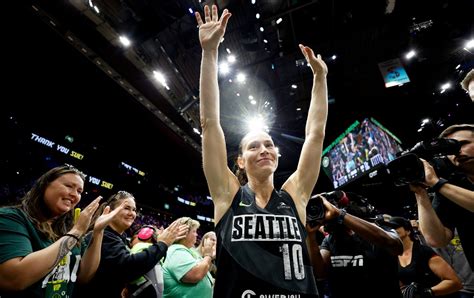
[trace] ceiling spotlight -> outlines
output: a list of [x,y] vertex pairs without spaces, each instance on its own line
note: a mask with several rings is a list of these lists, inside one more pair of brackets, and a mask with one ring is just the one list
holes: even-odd
[[469,40],[466,44],[465,47],[465,48],[470,49],[474,48],[474,39]]
[[406,59],[410,59],[416,56],[416,52],[414,50],[410,50],[405,56]]
[[223,75],[228,74],[230,72],[230,68],[228,64],[229,63],[223,62],[222,61],[219,65],[219,73]]
[[291,87],[291,88],[296,89],[297,89],[297,85],[296,84],[292,84]]
[[263,32],[264,32],[264,28],[262,27],[260,27],[260,31]]
[[448,82],[449,83],[446,83],[441,86],[441,90],[446,90],[450,88],[451,86],[452,85]]
[[168,90],[170,90],[168,85],[167,85],[165,76],[161,72],[157,71],[153,71],[153,74],[155,78],[158,82]]
[[245,74],[241,73],[239,73],[236,78],[237,80],[237,82],[242,83],[244,83],[246,80],[246,78]]
[[259,19],[260,18],[260,14],[258,12],[256,15],[256,19]]
[[227,57],[227,61],[230,63],[234,63],[236,60],[235,56],[234,55],[230,55]]
[[125,36],[124,35],[120,35],[119,37],[119,41],[121,42],[124,47],[129,47],[131,45],[131,41]]
[[188,8],[188,10],[190,14],[194,14],[194,12],[192,8]]
[[276,24],[280,24],[282,22],[282,18],[278,18],[276,21]]
[[334,54],[331,58],[332,60],[336,60],[337,56],[335,55]]
[[264,43],[268,43],[268,40],[264,39],[263,40]]

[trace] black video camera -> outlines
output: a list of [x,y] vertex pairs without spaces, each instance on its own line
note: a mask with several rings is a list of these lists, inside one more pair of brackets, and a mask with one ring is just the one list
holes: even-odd
[[316,226],[321,224],[325,216],[326,209],[323,203],[321,196],[322,196],[332,204],[340,208],[347,204],[349,200],[344,192],[340,190],[336,190],[331,192],[318,194],[311,197],[307,205],[306,209],[307,223],[312,227]]
[[449,155],[455,155],[459,153],[461,145],[456,139],[437,138],[430,141],[423,141],[418,143],[411,149],[402,153],[401,155],[387,164],[387,170],[393,180],[395,185],[400,186],[406,185],[411,183],[424,182],[425,178],[424,166],[420,158],[427,160],[433,167],[438,176],[447,178],[456,172],[456,168],[447,157]]

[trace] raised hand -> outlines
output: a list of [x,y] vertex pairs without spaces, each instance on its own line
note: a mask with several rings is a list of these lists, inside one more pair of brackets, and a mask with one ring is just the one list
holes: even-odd
[[299,44],[300,49],[304,56],[307,62],[309,63],[314,75],[319,75],[326,76],[328,72],[328,70],[327,66],[318,53],[317,57],[316,57],[312,49],[309,47]]
[[212,5],[212,16],[210,9],[207,4],[204,8],[204,13],[205,21],[204,23],[199,12],[196,12],[195,15],[199,29],[199,39],[203,50],[216,50],[225,32],[227,24],[231,14],[226,8],[219,19],[218,17],[218,10],[216,5]]
[[99,232],[106,228],[107,226],[119,212],[125,208],[127,201],[128,200],[124,200],[120,206],[116,208],[111,212],[110,211],[110,206],[106,206],[101,216],[98,217],[94,224],[94,232]]
[[78,218],[71,231],[74,234],[78,234],[78,236],[81,236],[85,234],[91,222],[92,217],[96,211],[99,206],[99,201],[103,198],[100,196],[94,200],[86,207],[82,210]]
[[169,246],[175,242],[177,240],[179,240],[185,238],[189,230],[189,229],[188,225],[182,224],[179,223],[179,220],[176,220],[166,228],[159,236],[157,240],[165,243]]
[[210,240],[209,242],[207,238],[204,242],[203,247],[203,257],[208,256],[210,256],[213,261],[216,257],[216,243],[211,241]]

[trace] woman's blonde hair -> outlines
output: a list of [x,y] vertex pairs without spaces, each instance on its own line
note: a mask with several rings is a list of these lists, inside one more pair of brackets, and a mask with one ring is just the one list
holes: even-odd
[[[188,233],[192,231],[194,228],[198,229],[200,225],[199,221],[193,219],[189,217],[182,217],[178,219],[178,222],[182,225],[187,225],[188,227]],[[181,240],[175,240],[174,244],[175,243],[179,243],[184,239],[179,239]]]
[[202,238],[200,242],[200,243],[196,249],[202,257],[202,248],[206,239],[207,239],[208,237],[209,239],[212,234],[216,235],[216,237],[217,237],[216,233],[214,231],[210,231],[206,233],[205,233]]

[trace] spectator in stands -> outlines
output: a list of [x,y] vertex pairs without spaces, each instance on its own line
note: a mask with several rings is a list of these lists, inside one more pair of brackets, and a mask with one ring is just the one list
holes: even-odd
[[[200,254],[201,258],[205,256],[204,252],[204,248],[208,245],[216,245],[217,241],[217,237],[215,233],[216,232],[210,231],[206,233],[205,233],[196,249],[196,251]],[[217,270],[217,268],[213,259],[210,271],[214,278]]]
[[455,293],[462,288],[461,282],[453,269],[444,259],[439,256],[429,247],[420,243],[416,238],[410,221],[402,217],[391,217],[388,221],[384,222],[385,225],[396,229],[396,230],[403,242],[403,254],[398,256],[399,265],[398,266],[399,277],[404,298],[441,296],[446,297],[458,297],[456,296],[446,296],[446,295]]
[[474,69],[471,69],[465,77],[461,83],[462,88],[466,91],[467,91],[472,101],[474,102]]
[[[164,286],[162,268],[161,264],[162,260],[159,261],[152,269],[136,280],[132,281],[127,287],[128,293],[127,297],[152,298],[159,298],[163,297],[163,292]],[[145,225],[139,228],[133,235],[131,243],[131,253],[138,253],[148,248],[156,242],[158,237],[163,231],[158,229],[154,226]]]
[[[262,131],[249,133],[242,139],[237,160],[238,172],[235,176],[227,166],[227,157],[225,140],[220,121],[219,92],[217,75],[218,47],[224,35],[227,23],[231,15],[226,8],[219,19],[217,6],[213,5],[211,10],[207,4],[204,8],[204,20],[196,13],[200,41],[202,48],[202,56],[200,76],[200,112],[203,135],[203,159],[204,171],[215,208],[214,211],[219,250],[217,261],[218,268],[214,292],[216,297],[244,296],[250,293],[254,295],[306,295],[317,296],[317,289],[310,265],[305,239],[306,206],[317,180],[319,173],[327,113],[327,67],[320,55],[316,56],[311,48],[300,45],[300,49],[311,67],[313,74],[313,87],[306,125],[306,135],[297,169],[283,185],[281,191],[275,190],[273,178],[278,164],[278,153],[270,135]],[[244,180],[249,180],[245,186],[241,185]]]
[[[99,209],[104,208],[107,203],[112,210],[125,203],[124,207],[105,230],[103,243],[101,248],[102,256],[99,267],[95,275],[90,283],[78,289],[78,293],[80,297],[121,297],[121,293],[128,283],[132,282],[152,269],[161,259],[165,254],[168,248],[175,240],[185,237],[187,231],[187,227],[175,221],[168,227],[161,234],[157,239],[157,242],[140,252],[132,254],[129,249],[129,244],[126,238],[125,231],[130,228],[134,221],[136,216],[136,206],[134,197],[129,193],[125,191],[119,191],[111,196]],[[85,240],[91,240],[87,236]]]
[[163,265],[164,285],[164,297],[183,298],[187,297],[191,298],[195,297],[206,298],[212,297],[212,289],[213,279],[209,272],[216,253],[216,246],[211,241],[207,241],[202,250],[204,255],[201,257],[194,248],[197,238],[197,230],[200,226],[199,222],[188,217],[183,217],[177,220],[177,221],[188,226],[189,230],[185,238],[178,240],[169,248],[167,256]]
[[85,176],[79,170],[67,165],[54,168],[48,171],[37,180],[22,200],[21,204],[16,206],[0,208],[0,297],[38,297],[71,296],[75,282],[82,283],[88,282],[95,273],[101,258],[100,248],[102,243],[103,232],[108,223],[115,219],[124,207],[118,204],[112,213],[108,206],[100,212],[101,216],[94,222],[91,237],[94,241],[87,248],[81,243],[81,239],[89,227],[93,215],[99,206],[100,196],[84,208],[74,222],[74,207],[79,203],[83,191]]

